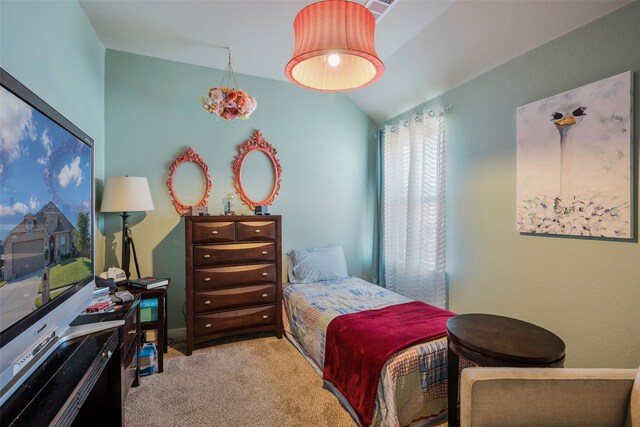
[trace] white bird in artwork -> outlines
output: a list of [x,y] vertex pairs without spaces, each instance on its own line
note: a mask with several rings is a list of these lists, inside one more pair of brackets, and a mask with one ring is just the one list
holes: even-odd
[[581,106],[571,111],[570,115],[557,112],[553,112],[551,120],[555,125],[560,135],[561,165],[560,188],[560,200],[564,206],[571,204],[570,198],[572,197],[570,183],[572,152],[575,150],[573,138],[570,138],[570,131],[579,125],[586,115],[586,111],[587,107]]

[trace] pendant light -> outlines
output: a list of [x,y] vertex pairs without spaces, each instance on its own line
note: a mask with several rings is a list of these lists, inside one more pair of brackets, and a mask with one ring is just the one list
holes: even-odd
[[295,46],[293,55],[285,69],[286,76],[293,82],[303,87],[320,91],[347,91],[368,85],[378,80],[384,72],[384,65],[377,55],[374,44],[375,18],[367,8],[357,3],[341,0],[326,0],[309,5],[300,11],[294,20]]

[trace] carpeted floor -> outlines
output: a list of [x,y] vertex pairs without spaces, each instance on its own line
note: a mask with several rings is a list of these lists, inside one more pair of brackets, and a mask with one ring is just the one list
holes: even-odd
[[269,426],[356,426],[354,422],[331,393],[322,388],[322,381],[295,348],[284,338],[280,340],[268,335],[254,335],[248,340],[228,339],[211,346],[199,348],[189,357],[184,356],[185,344],[176,344],[165,357],[163,373],[141,378],[140,386],[130,390],[126,403],[126,426]]

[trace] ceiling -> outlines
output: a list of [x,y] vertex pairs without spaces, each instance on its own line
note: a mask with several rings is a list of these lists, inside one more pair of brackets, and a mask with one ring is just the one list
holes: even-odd
[[[385,66],[384,76],[373,85],[346,93],[376,123],[381,123],[416,106],[509,60],[627,4],[631,0],[574,0],[554,1],[532,0],[396,0],[394,7],[378,22],[376,30],[376,49]],[[285,81],[284,67],[291,57],[294,45],[293,21],[298,11],[314,1],[241,0],[213,1],[165,0],[126,1],[80,0],[81,5],[101,40],[107,48],[225,70],[227,63],[227,53],[215,46],[232,46],[234,72]]]

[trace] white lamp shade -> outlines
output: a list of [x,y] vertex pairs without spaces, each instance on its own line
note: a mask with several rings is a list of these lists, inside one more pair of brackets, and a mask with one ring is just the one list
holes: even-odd
[[123,177],[110,177],[106,178],[100,211],[103,212],[121,212],[150,211],[155,210],[149,187],[148,182],[146,177],[132,177],[127,176]]

